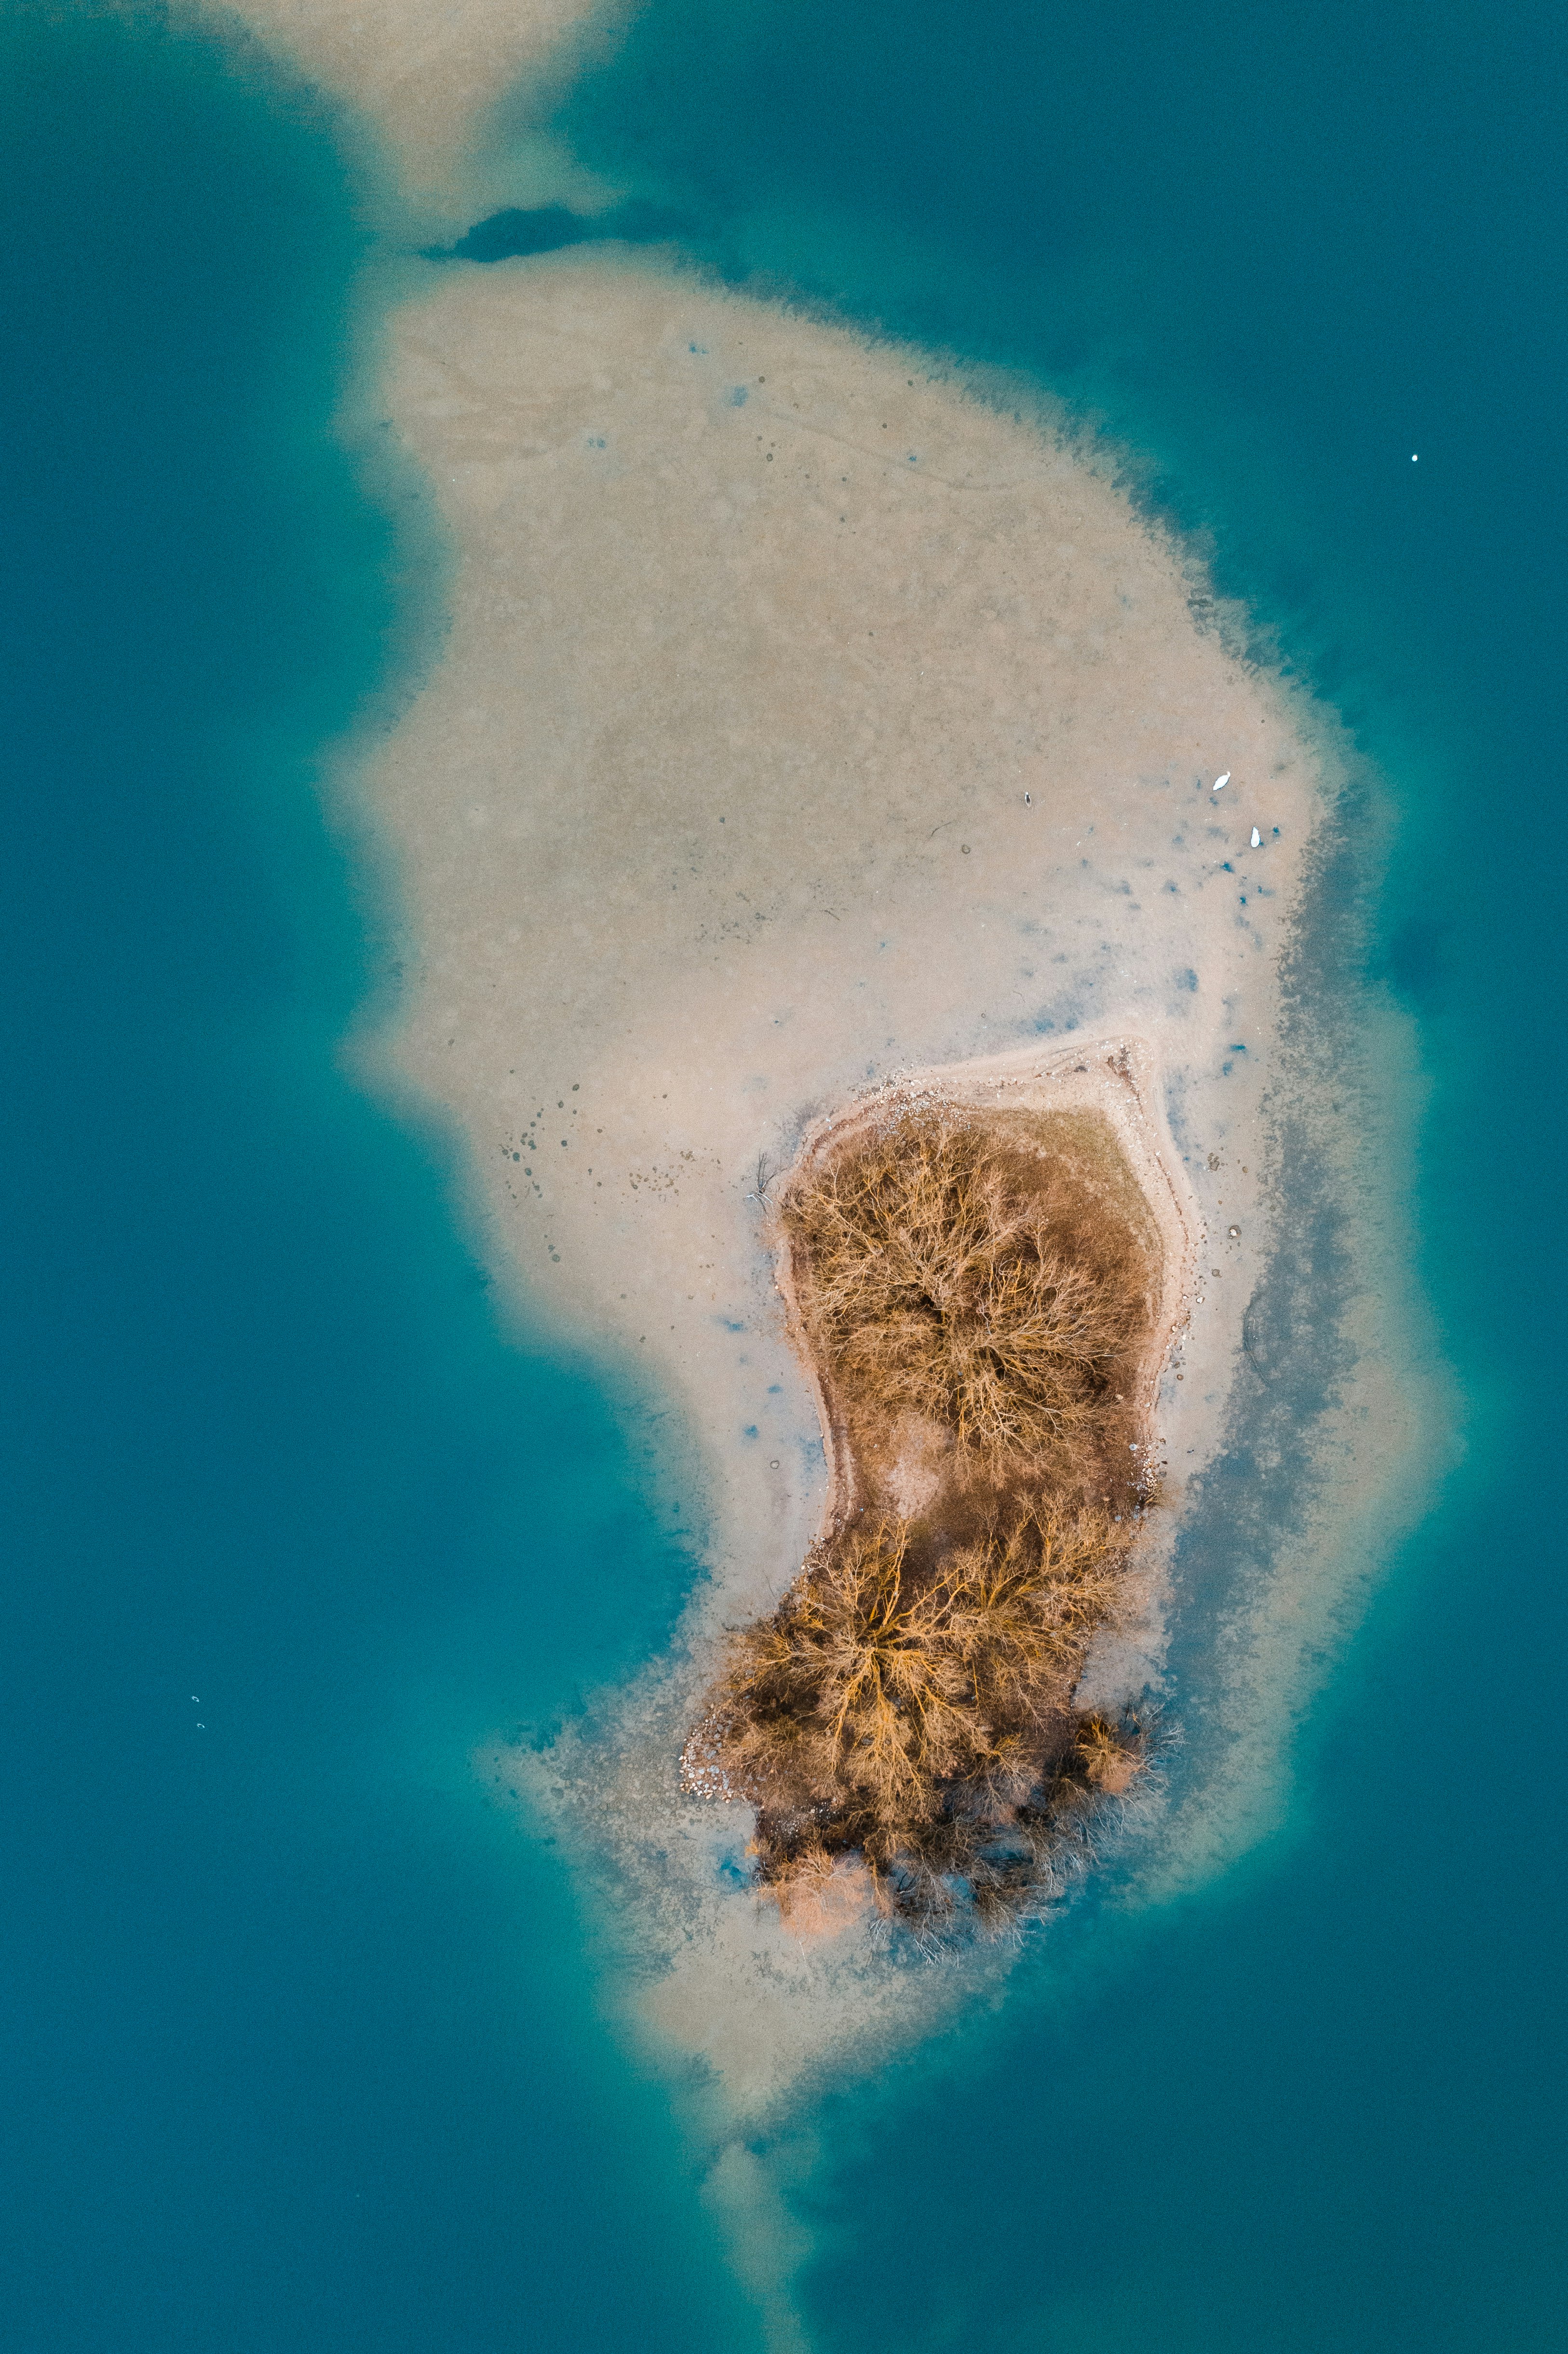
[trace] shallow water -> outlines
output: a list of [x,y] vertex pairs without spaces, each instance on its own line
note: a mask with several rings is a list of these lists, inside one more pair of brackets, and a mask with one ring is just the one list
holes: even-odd
[[[418,602],[397,578],[419,543],[360,490],[327,437],[365,248],[325,130],[189,41],[8,18],[7,306],[8,705],[7,1187],[8,1857],[9,2338],[27,2349],[747,2346],[759,2327],[727,2275],[662,2088],[641,2081],[599,2024],[565,1880],[478,1797],[467,1754],[499,1726],[545,1719],[661,1646],[687,1573],[642,1502],[630,1439],[579,1372],[506,1345],[453,1223],[440,1143],[403,1129],[343,1077],[335,1042],[389,972],[396,912],[313,797],[317,751],[391,675]],[[691,221],[698,251],[965,352],[1034,369],[1153,458],[1148,495],[1213,540],[1222,584],[1246,597],[1379,763],[1402,820],[1370,974],[1415,1010],[1431,1093],[1417,1166],[1421,1276],[1462,1386],[1468,1458],[1395,1561],[1304,1729],[1287,1820],[1217,1886],[1132,1917],[1086,1908],[989,2012],[807,2119],[791,2195],[816,2234],[797,2295],[816,2347],[1049,2348],[1114,2330],[1163,2349],[1546,2348],[1561,2329],[1561,1767],[1550,1712],[1565,1647],[1558,1540],[1532,1482],[1553,1371],[1561,931],[1542,885],[1562,858],[1554,562],[1562,541],[1563,246],[1547,142],[1564,59],[1554,16],[1334,8],[1266,21],[1243,9],[655,5],[563,118],[584,159]]]

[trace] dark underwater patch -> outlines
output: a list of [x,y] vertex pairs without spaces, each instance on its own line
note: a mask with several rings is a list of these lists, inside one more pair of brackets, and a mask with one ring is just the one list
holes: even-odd
[[530,208],[508,207],[479,222],[451,246],[424,249],[425,258],[437,260],[460,260],[485,264],[560,249],[579,243],[615,241],[637,243],[661,242],[690,234],[693,223],[678,211],[640,199],[628,199],[602,215],[582,215],[558,205]]

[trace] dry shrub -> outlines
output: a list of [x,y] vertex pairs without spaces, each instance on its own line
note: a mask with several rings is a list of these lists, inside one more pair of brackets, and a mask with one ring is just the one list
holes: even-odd
[[[1080,1513],[1066,1524],[1030,1511],[923,1568],[915,1557],[909,1524],[891,1518],[859,1521],[836,1540],[816,1548],[776,1613],[740,1632],[694,1748],[717,1765],[730,1790],[757,1803],[758,1877],[785,1894],[792,1882],[830,1870],[834,1856],[857,1850],[871,1869],[884,1909],[927,1925],[953,1914],[966,1895],[982,1923],[1013,1914],[1049,1878],[1049,1851],[1065,1820],[1097,1790],[1124,1787],[1136,1767],[1137,1741],[1126,1730],[1073,1714],[1069,1698],[1090,1634],[1114,1603],[1122,1540],[1107,1517]],[[1127,1768],[1118,1785],[1103,1757],[1112,1748]]]
[[1107,1392],[1110,1371],[1140,1320],[1141,1271],[1125,1229],[1102,1216],[1091,1247],[1050,1213],[1041,1163],[1028,1164],[979,1129],[949,1119],[906,1117],[859,1146],[808,1171],[787,1196],[782,1217],[800,1261],[803,1311],[810,1337],[863,1409],[890,1416],[909,1408],[951,1429],[961,1458],[991,1471],[1012,1459],[1061,1457],[1065,1442],[1084,1430]]
[[683,1757],[683,1784],[694,1796],[749,1798],[757,1807],[757,1877],[788,1905],[792,1892],[825,1883],[842,1855],[863,1858],[882,1908],[926,1935],[959,1917],[998,1928],[1049,1899],[1069,1850],[1083,1852],[1096,1812],[1131,1784],[1146,1745],[1138,1725],[1074,1710],[1073,1695],[1091,1635],[1113,1609],[1132,1523],[1123,1515],[1144,1494],[1118,1369],[1147,1323],[1149,1260],[1131,1223],[1088,1163],[1044,1154],[1015,1125],[909,1113],[806,1170],[782,1204],[807,1335],[830,1370],[856,1441],[874,1453],[899,1416],[912,1410],[952,1433],[954,1476],[925,1524],[868,1510],[813,1551],[776,1612],[741,1631]]

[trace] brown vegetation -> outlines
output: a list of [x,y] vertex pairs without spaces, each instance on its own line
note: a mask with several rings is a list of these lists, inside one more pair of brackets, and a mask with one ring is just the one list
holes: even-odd
[[840,1158],[805,1172],[783,1206],[809,1336],[863,1416],[912,1409],[948,1427],[965,1465],[996,1477],[1012,1463],[1068,1471],[1079,1439],[1107,1404],[1107,1376],[1145,1314],[1145,1268],[1135,1235],[1085,1190],[1080,1171],[1022,1147],[1000,1125],[906,1118]]
[[[1149,1321],[1158,1249],[1107,1129],[1092,1119],[907,1113],[804,1168],[780,1205],[800,1318],[855,1476],[852,1498],[773,1614],[740,1632],[683,1761],[687,1788],[707,1795],[744,1795],[757,1805],[757,1877],[788,1906],[792,1887],[820,1880],[847,1853],[864,1861],[882,1908],[926,1928],[967,1914],[992,1925],[1040,1903],[1099,1800],[1127,1788],[1146,1745],[1138,1725],[1075,1711],[1072,1700],[1091,1634],[1114,1608],[1135,1519],[1148,1500],[1130,1398]],[[892,1508],[896,1434],[914,1419],[942,1467],[916,1515]]]

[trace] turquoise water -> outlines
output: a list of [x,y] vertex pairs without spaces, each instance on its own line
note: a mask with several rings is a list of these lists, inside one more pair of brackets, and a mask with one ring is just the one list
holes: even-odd
[[[452,1218],[440,1143],[400,1128],[342,1076],[335,1043],[390,974],[397,911],[319,813],[319,748],[395,677],[421,610],[405,578],[418,525],[361,489],[328,436],[366,242],[326,129],[196,42],[15,11],[5,18],[4,488],[5,1307],[5,2290],[8,2343],[56,2349],[743,2349],[761,2342],[711,2234],[662,2088],[637,2078],[599,2022],[565,1877],[478,1798],[466,1755],[499,1725],[542,1720],[662,1644],[688,1573],[641,1503],[627,1435],[579,1370],[504,1345]],[[582,158],[682,219],[705,260],[1045,379],[1151,457],[1150,498],[1190,527],[1385,771],[1403,822],[1371,970],[1414,1012],[1431,1092],[1414,1177],[1421,1276],[1464,1393],[1468,1457],[1386,1578],[1304,1730],[1289,1822],[1214,1890],[1132,1924],[1084,1914],[991,2015],[820,2107],[799,2205],[816,2238],[796,2291],[814,2346],[1045,2353],[1110,2337],[1173,2354],[1526,2354],[1561,2343],[1563,2307],[1562,1551],[1545,1484],[1562,1285],[1561,592],[1564,251],[1555,161],[1566,43],[1552,11],[1391,6],[694,5],[654,0],[561,117]]]
[[313,799],[313,754],[383,678],[401,546],[327,440],[360,244],[341,167],[322,131],[230,80],[199,45],[14,17],[5,27],[4,487],[5,1193],[4,2009],[4,2343],[20,2354],[242,2354],[632,2345],[721,2354],[755,2336],[703,2219],[661,2091],[634,2080],[597,2022],[562,1876],[481,1800],[466,1753],[515,1716],[543,1716],[662,1639],[685,1571],[648,1522],[606,1407],[569,1368],[503,1348],[449,1213],[440,1160],[344,1083],[334,1045],[365,995],[386,982],[386,927]]

